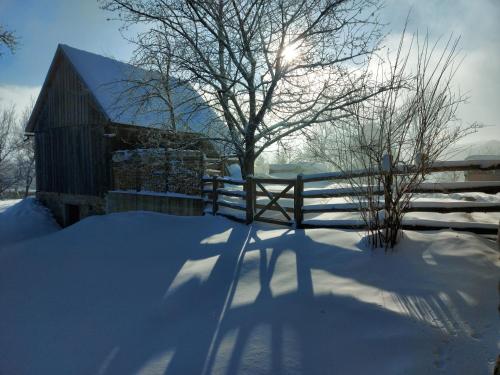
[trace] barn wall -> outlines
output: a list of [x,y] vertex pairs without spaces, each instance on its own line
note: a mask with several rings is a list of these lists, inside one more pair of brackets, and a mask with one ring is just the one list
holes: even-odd
[[91,96],[87,91],[69,62],[60,55],[55,73],[51,79],[35,130],[36,169],[37,175],[37,191],[82,195],[102,196],[108,190],[110,183],[109,159],[107,140],[104,136],[104,126],[106,120]]
[[37,187],[37,191],[53,192],[71,194],[102,196],[110,187],[110,175],[106,141],[103,126],[89,125],[87,126],[50,128],[43,132],[37,132],[35,136]]
[[465,181],[500,181],[500,170],[480,171],[481,170],[473,171],[465,171]]

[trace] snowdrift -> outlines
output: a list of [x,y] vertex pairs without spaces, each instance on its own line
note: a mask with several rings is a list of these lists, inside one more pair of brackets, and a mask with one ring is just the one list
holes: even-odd
[[30,197],[22,200],[14,200],[0,201],[0,251],[5,248],[10,244],[20,241],[38,237],[59,230],[59,226],[52,217],[50,211],[40,204],[34,198]]
[[217,217],[184,218],[153,213],[135,212],[91,217],[67,228],[31,241],[18,242],[0,255],[0,373],[11,374],[399,374],[490,374],[498,350],[499,334],[497,283],[500,267],[495,243],[473,235],[446,231],[422,233],[410,232],[395,252],[366,250],[360,232],[320,229],[295,231],[264,226],[245,226]]

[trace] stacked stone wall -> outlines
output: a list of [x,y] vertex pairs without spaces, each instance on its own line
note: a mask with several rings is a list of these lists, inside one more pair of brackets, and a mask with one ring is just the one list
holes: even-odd
[[201,195],[201,180],[203,176],[205,168],[204,158],[202,153],[198,151],[179,151],[167,151],[166,156],[167,191],[191,195]]
[[204,174],[205,166],[203,154],[199,151],[183,150],[167,150],[160,148],[153,148],[149,149],[143,149],[116,151],[113,155],[112,171],[113,179],[113,190],[119,190],[126,191],[171,192],[193,195],[201,195],[201,178]]

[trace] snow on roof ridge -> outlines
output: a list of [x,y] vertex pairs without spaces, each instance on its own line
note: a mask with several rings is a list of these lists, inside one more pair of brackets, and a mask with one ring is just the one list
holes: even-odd
[[[58,44],[108,118],[113,122],[145,127],[161,127],[169,122],[170,118],[164,102],[157,97],[151,98],[151,86],[149,82],[157,76],[158,72],[148,70],[108,57],[76,48],[65,44]],[[208,124],[216,118],[215,113],[209,108],[200,104],[204,101],[200,94],[189,84],[181,84],[177,78],[173,77],[171,79],[179,84],[173,85],[174,111],[180,123],[184,126],[186,131],[204,133]],[[141,85],[144,80],[149,85]],[[147,97],[147,103],[142,101]]]
[[472,161],[491,160],[500,160],[500,155],[488,154],[474,154],[466,157],[465,160]]
[[[66,51],[68,49],[76,51],[80,53],[82,53],[95,56],[96,57],[102,59],[109,60],[110,63],[118,63],[135,70],[139,70],[146,73],[154,73],[154,72],[135,66],[127,62],[117,59],[117,58],[105,56],[98,53],[93,52],[74,47],[67,44],[61,43],[57,45]],[[70,58],[70,56],[67,57]]]
[[[58,45],[76,70],[84,84],[85,84],[106,115],[111,121],[119,123],[129,123],[133,125],[145,125],[140,123],[135,124],[129,118],[121,120],[118,111],[112,111],[113,107],[119,107],[119,98],[127,90],[126,83],[128,79],[133,73],[146,74],[145,70],[112,58],[103,56],[95,53],[80,49],[64,44]],[[130,106],[130,102],[122,105],[122,107]],[[112,86],[117,87],[114,90]]]

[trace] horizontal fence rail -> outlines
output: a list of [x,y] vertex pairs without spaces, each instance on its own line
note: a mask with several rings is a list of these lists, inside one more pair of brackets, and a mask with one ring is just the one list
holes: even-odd
[[[309,183],[328,182],[340,182],[374,175],[382,169],[373,169],[303,175],[299,175],[295,178],[262,178],[250,176],[246,179],[237,179],[219,176],[202,177],[203,191],[206,203],[212,206],[211,212],[215,215],[221,215],[243,222],[250,223],[255,220],[276,224],[300,227],[323,227],[361,229],[365,227],[363,220],[311,219],[305,220],[304,215],[332,213],[359,213],[370,208],[362,202],[347,202],[318,204],[309,200],[320,199],[361,197],[369,191],[375,195],[384,195],[384,190],[379,186],[352,186],[331,188],[307,187]],[[416,201],[412,200],[404,212],[453,213],[500,212],[500,202],[452,201]],[[445,194],[478,192],[488,194],[496,194],[500,192],[500,181],[468,181],[439,183],[424,182],[412,187],[410,194]],[[439,222],[435,220],[410,220],[404,222],[403,229],[442,229],[447,228],[472,231],[478,233],[496,233],[499,227],[495,224]],[[426,169],[427,173],[469,171],[493,171],[500,170],[500,160],[466,161],[436,162]],[[397,166],[394,170],[396,175],[414,174],[418,168],[414,166]],[[384,211],[383,200],[376,209]],[[237,212],[220,211],[221,206]],[[265,216],[269,211],[273,216]]]

